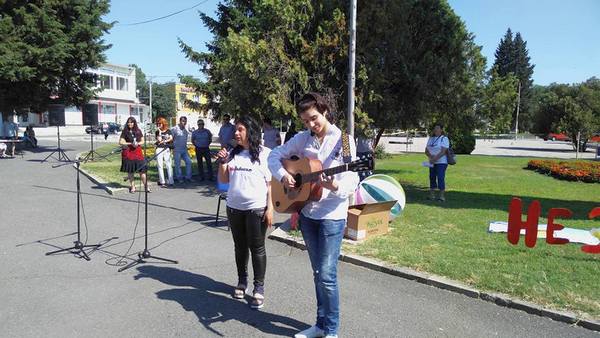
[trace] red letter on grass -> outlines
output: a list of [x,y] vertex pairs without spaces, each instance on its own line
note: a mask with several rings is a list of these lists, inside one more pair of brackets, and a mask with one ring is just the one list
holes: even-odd
[[527,215],[527,219],[524,223],[521,216],[522,212],[522,200],[513,196],[509,208],[509,214],[507,234],[508,241],[515,245],[519,243],[520,229],[525,229],[525,245],[531,248],[535,246],[537,238],[538,221],[541,213],[541,206],[538,200],[533,200],[528,209]]
[[[596,254],[600,254],[600,244],[596,245],[583,245],[581,249],[583,251],[587,253]],[[591,210],[589,214],[589,219],[594,219],[592,218],[600,217],[600,207],[597,207]]]
[[565,227],[562,224],[556,223],[554,221],[556,217],[566,218],[570,218],[573,213],[569,209],[563,208],[551,208],[548,213],[548,219],[546,233],[546,242],[549,244],[564,244],[569,243],[569,239],[557,238],[554,237],[554,231],[561,230]]

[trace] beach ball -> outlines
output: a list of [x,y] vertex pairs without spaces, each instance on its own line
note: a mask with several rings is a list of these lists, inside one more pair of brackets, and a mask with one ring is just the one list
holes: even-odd
[[397,202],[390,211],[390,220],[391,220],[400,215],[406,204],[406,198],[405,193],[402,187],[395,179],[390,176],[381,174],[376,174],[368,177],[359,183],[359,185],[355,192],[355,204],[364,204],[396,200]]

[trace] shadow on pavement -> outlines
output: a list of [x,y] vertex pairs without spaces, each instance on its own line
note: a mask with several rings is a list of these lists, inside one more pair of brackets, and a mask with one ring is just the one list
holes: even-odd
[[193,311],[206,329],[220,336],[225,336],[211,326],[215,323],[224,323],[231,320],[235,320],[253,327],[262,332],[268,334],[283,336],[292,336],[299,331],[308,328],[308,324],[283,316],[259,310],[252,310],[248,304],[248,295],[246,301],[232,299],[233,286],[214,280],[206,276],[185,271],[170,267],[146,266],[137,267],[139,273],[134,277],[136,280],[144,278],[152,278],[165,284],[178,287],[159,291],[156,294],[159,299],[176,301],[187,311]]

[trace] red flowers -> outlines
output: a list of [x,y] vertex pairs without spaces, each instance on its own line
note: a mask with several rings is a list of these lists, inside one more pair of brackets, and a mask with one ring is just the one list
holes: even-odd
[[580,181],[590,183],[600,183],[600,163],[587,161],[564,161],[542,160],[532,160],[528,162],[526,169],[533,170],[544,174],[548,174],[556,178],[561,179],[575,181]]

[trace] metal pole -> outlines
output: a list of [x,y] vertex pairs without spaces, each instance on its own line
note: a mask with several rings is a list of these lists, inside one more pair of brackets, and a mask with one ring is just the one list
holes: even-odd
[[515,140],[517,140],[518,130],[518,121],[520,106],[520,97],[521,87],[521,83],[519,80],[518,85],[518,89],[517,108],[516,114],[515,129]]
[[151,120],[153,115],[152,112],[152,76],[150,76],[149,79],[149,114]]
[[581,133],[582,132],[578,131],[576,141],[576,159],[578,159],[579,155],[579,149]]
[[347,128],[348,134],[352,137],[354,137],[354,121],[355,99],[355,64],[356,42],[356,22],[357,0],[350,0],[350,27],[349,31],[350,35],[349,54],[348,86],[348,107],[347,116],[348,124]]

